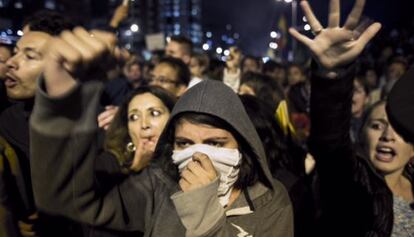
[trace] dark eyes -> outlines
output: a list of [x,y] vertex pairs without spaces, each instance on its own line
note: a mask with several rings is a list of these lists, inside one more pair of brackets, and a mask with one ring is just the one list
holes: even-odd
[[[163,114],[162,111],[158,110],[150,110],[149,114],[150,114],[151,117],[158,117],[162,115]],[[136,121],[141,118],[140,117],[137,113],[133,113],[128,116],[128,120],[131,121]]]
[[128,120],[131,121],[135,121],[139,119],[139,116],[136,114],[131,114],[128,116]]
[[[177,140],[176,139],[175,144],[176,149],[184,149],[195,144],[191,141],[183,140]],[[222,147],[226,144],[224,142],[210,141],[206,142],[203,144],[215,147]]]
[[32,60],[36,59],[34,56],[27,54],[26,53],[25,57],[30,60]]
[[189,141],[185,141],[177,140],[175,142],[175,148],[178,149],[184,149],[192,145],[193,145],[193,143]]
[[206,144],[211,146],[218,147],[223,147],[224,145],[224,143],[223,142],[211,141],[209,142],[206,143]]
[[160,116],[162,114],[161,111],[155,110],[153,110],[150,112],[151,116],[156,117]]
[[378,122],[373,122],[372,124],[371,122],[370,128],[371,128],[375,130],[384,130],[386,126],[385,124]]

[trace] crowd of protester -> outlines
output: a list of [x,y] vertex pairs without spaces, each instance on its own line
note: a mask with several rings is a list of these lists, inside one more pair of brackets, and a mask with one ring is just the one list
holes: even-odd
[[381,29],[381,24],[375,23],[361,27],[360,20],[365,0],[358,0],[344,23],[340,25],[339,0],[330,0],[328,26],[322,27],[306,0],[299,3],[315,35],[311,38],[291,28],[291,36],[307,48],[313,57],[304,65],[272,59],[264,63],[261,58],[244,54],[240,48],[231,47],[229,55],[224,62],[195,48],[190,40],[183,36],[171,36],[163,52],[146,61],[138,54],[117,46],[116,29],[128,14],[128,5],[119,5],[105,30],[89,30],[73,25],[64,15],[54,12],[42,11],[28,18],[23,26],[24,34],[13,47],[0,44],[0,237],[89,236],[103,237],[128,236],[360,236],[406,237],[414,236],[414,92],[414,69],[410,69],[414,59],[414,28]]

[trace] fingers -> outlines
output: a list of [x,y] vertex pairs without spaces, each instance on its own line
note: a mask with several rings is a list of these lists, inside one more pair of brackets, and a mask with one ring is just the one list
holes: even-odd
[[22,221],[19,221],[18,224],[21,235],[25,237],[33,237],[37,236],[35,231],[34,230],[34,225],[32,224],[28,224]]
[[344,25],[344,28],[351,30],[355,29],[357,26],[362,13],[365,4],[365,0],[356,0],[355,4]]
[[99,114],[97,119],[98,121],[98,125],[99,127],[104,129],[107,130],[112,122],[118,110],[118,107],[116,106],[108,106],[104,108],[106,109],[106,110],[100,114]]
[[185,169],[181,172],[181,178],[180,183],[179,181],[180,186],[184,192],[187,191],[196,189],[207,185],[212,182],[215,178],[215,176],[213,176],[206,171],[201,165],[198,161],[190,161],[187,165]]
[[381,24],[379,23],[375,23],[371,25],[361,34],[362,35],[358,38],[357,43],[358,47],[362,47],[361,51],[372,38],[378,33],[381,28]]
[[309,24],[314,32],[318,32],[322,30],[323,28],[323,27],[315,16],[308,2],[309,1],[301,1],[300,5],[301,5],[303,11],[306,18],[307,19]]
[[138,145],[135,152],[133,161],[131,165],[130,169],[135,171],[137,172],[148,166],[148,165],[150,162],[152,157],[153,151],[147,150],[145,146],[144,141],[140,141],[139,143],[138,141]]
[[51,46],[49,50],[50,60],[56,61],[62,65],[64,69],[71,73],[80,72],[91,63],[100,60],[108,53],[112,53],[116,43],[116,39],[113,34],[100,31],[87,32],[84,28],[78,27],[71,31],[64,31],[60,36],[53,39]]
[[313,41],[306,36],[300,33],[295,29],[290,27],[289,32],[294,38],[302,43],[306,46],[311,49]]
[[112,53],[114,50],[116,46],[117,40],[116,36],[112,33],[103,31],[93,30],[89,32],[95,37],[92,37],[100,41],[106,45],[106,49],[110,52]]
[[190,184],[184,179],[180,179],[179,181],[179,185],[182,191],[186,192],[190,190],[191,190],[191,184]]
[[336,44],[348,42],[353,40],[354,35],[352,31],[348,30],[341,29],[337,28],[339,29],[334,29],[330,32],[326,33],[329,34],[329,40],[331,45],[336,45]]
[[29,216],[28,219],[30,220],[34,220],[38,219],[38,214],[36,211],[35,213]]
[[[92,61],[95,56],[95,52],[93,50],[86,41],[83,40],[76,36],[73,32],[69,31],[64,31],[61,35],[61,39],[68,45],[70,45],[75,52],[79,57],[77,57],[77,61],[74,62],[77,63],[87,63],[91,61]],[[88,38],[93,38],[90,36],[88,36]]]
[[330,9],[328,21],[328,27],[331,28],[339,27],[340,21],[340,4],[339,0],[331,0],[330,3]]
[[193,154],[193,161],[198,162],[201,166],[208,174],[210,179],[213,180],[217,175],[216,171],[212,162],[208,156],[202,153],[197,152]]
[[52,46],[49,51],[49,54],[53,60],[55,60],[57,63],[62,65],[64,69],[70,73],[74,73],[78,67],[82,60],[82,56],[81,55],[78,51],[73,49],[70,44],[67,43],[67,42],[60,38],[56,38],[52,40],[51,44]]
[[83,28],[79,27],[76,27],[73,31],[74,35],[77,37],[90,48],[91,51],[97,52],[101,52],[105,51],[105,47],[106,47],[105,43],[101,42],[99,38],[97,38],[95,34],[92,34],[88,32]]
[[181,179],[179,182],[180,187],[184,192],[205,186],[212,182],[217,176],[216,170],[207,155],[200,153],[195,153],[193,156],[193,160],[189,162],[185,168],[181,173]]
[[365,31],[363,33],[358,40],[353,41],[350,45],[348,50],[337,56],[335,60],[337,65],[344,65],[353,61],[354,61],[363,50],[368,42],[377,34],[381,27],[382,26],[378,23],[374,23]]

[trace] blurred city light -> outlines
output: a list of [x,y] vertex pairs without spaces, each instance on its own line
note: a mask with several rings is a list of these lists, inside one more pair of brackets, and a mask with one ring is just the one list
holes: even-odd
[[131,31],[134,32],[134,33],[139,31],[139,26],[136,24],[132,24],[130,28]]

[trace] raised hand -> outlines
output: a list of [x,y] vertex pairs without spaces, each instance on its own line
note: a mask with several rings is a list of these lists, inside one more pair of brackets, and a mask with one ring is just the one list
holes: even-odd
[[211,161],[208,156],[202,153],[195,153],[193,156],[193,160],[188,163],[186,167],[181,173],[181,178],[179,182],[181,189],[185,192],[193,190],[207,185],[213,181],[217,177],[217,173]]
[[124,0],[122,4],[117,7],[112,18],[110,22],[110,26],[114,28],[118,28],[119,24],[128,17],[129,3],[129,2]]
[[313,13],[308,1],[301,1],[301,6],[314,34],[316,35],[314,39],[311,39],[292,28],[288,30],[294,38],[301,42],[309,48],[313,55],[315,60],[322,66],[327,69],[333,69],[348,64],[358,57],[366,45],[377,33],[381,27],[381,23],[372,23],[367,29],[362,32],[357,32],[357,27],[365,4],[365,0],[357,0],[352,11],[348,17],[344,25],[340,28],[340,0],[331,0],[328,24],[328,26],[324,29]]
[[137,146],[135,151],[134,156],[130,169],[136,172],[140,171],[141,170],[147,166],[150,162],[154,152],[155,147],[148,145],[148,139],[140,139]]
[[91,77],[91,73],[98,73],[90,70],[94,66],[99,65],[103,68],[119,56],[119,50],[115,47],[116,41],[116,36],[108,32],[96,31],[87,32],[84,28],[78,27],[71,31],[65,31],[58,37],[53,38],[49,44],[46,60],[44,74],[48,94],[53,97],[61,96],[76,85],[76,79],[81,79],[84,77]]
[[103,128],[104,130],[108,130],[108,129],[120,107],[111,105],[105,107],[105,111],[99,114],[97,118],[99,128]]

